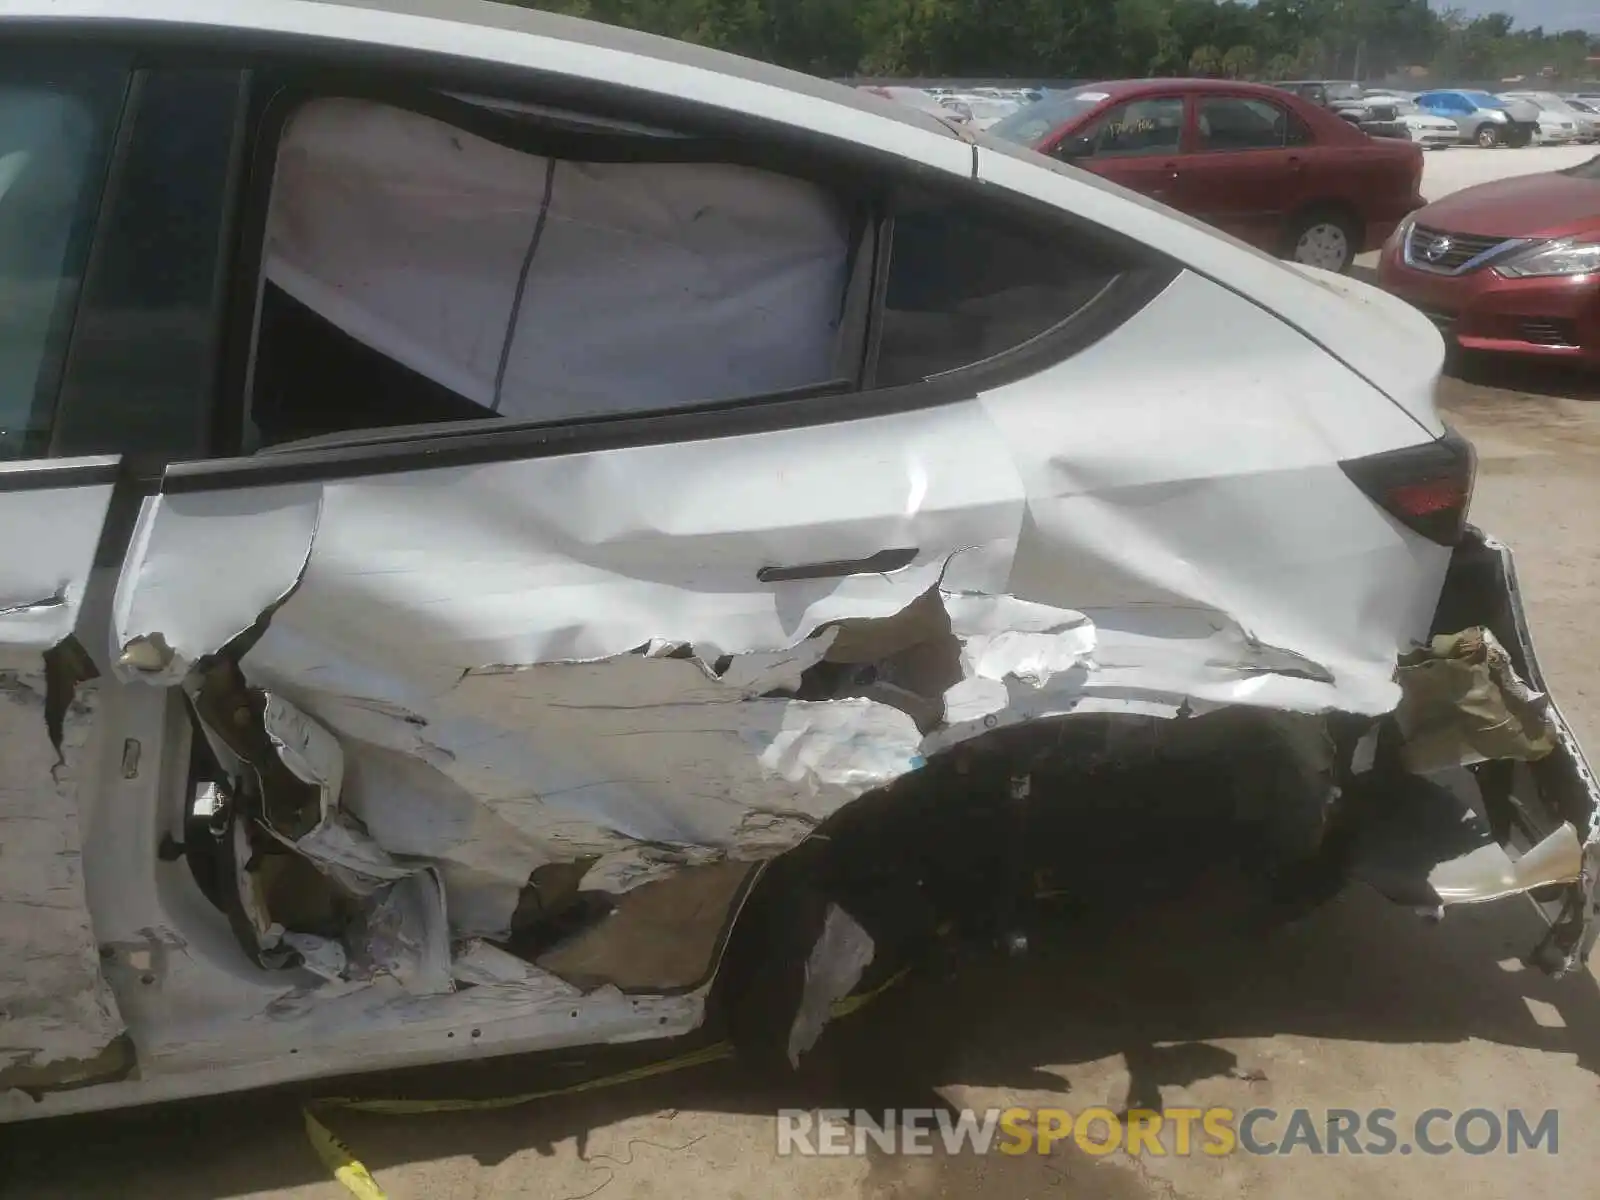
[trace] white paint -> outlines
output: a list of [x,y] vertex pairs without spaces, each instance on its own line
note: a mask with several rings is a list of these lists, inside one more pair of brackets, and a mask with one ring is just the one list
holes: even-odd
[[60,750],[51,742],[46,722],[47,686],[42,655],[73,632],[80,615],[112,489],[109,484],[51,486],[53,475],[65,481],[76,468],[112,465],[114,458],[0,464],[0,477],[27,472],[33,487],[0,490],[0,825],[0,1073],[10,1066],[45,1066],[95,1058],[125,1029],[116,1000],[101,973],[97,943],[85,892],[82,810],[94,790],[99,687],[80,684],[65,713]]
[[787,1053],[791,1066],[798,1068],[800,1057],[814,1047],[830,1017],[833,1004],[847,995],[855,988],[876,954],[873,939],[852,916],[835,903],[827,906],[823,928],[806,962],[803,988],[788,1038]]
[[13,1065],[38,1067],[93,1058],[124,1030],[117,1002],[101,974],[97,943],[86,904],[79,815],[79,789],[96,716],[96,688],[83,687],[63,729],[62,762],[46,734],[44,715],[45,685],[42,672],[0,671],[0,913],[0,1074]]
[[[985,139],[979,147],[978,177],[1118,230],[1161,251],[1271,313],[1303,333],[1389,398],[1426,430],[1436,435],[1444,432],[1435,407],[1434,387],[1443,359],[1442,341],[1417,336],[1427,320],[1418,314],[1400,323],[1374,319],[1371,313],[1313,282],[1281,261],[1197,220],[1096,176],[1015,145]],[[1215,343],[1207,364],[1220,367],[1239,358],[1231,351],[1241,343],[1232,339]]]
[[0,488],[0,663],[15,663],[27,669],[39,663],[35,652],[55,646],[75,628],[112,490],[110,483],[70,486],[50,486],[49,477],[86,467],[109,466],[118,460],[113,457],[0,463],[0,481],[10,474],[32,475],[34,486],[19,490]]
[[[319,519],[320,490],[314,486],[288,485],[208,496],[157,495],[144,501],[129,550],[129,564],[118,581],[113,614],[114,645],[119,649],[159,634],[174,656],[151,670],[118,661],[118,677],[166,687],[181,681],[198,659],[228,643],[292,590],[304,566]],[[205,563],[204,604],[196,605],[194,566]],[[228,520],[215,519],[225,511]]]
[[94,719],[94,687],[83,688],[63,731],[61,767],[45,731],[45,682],[41,673],[0,672],[0,778],[0,1073],[10,1066],[43,1066],[72,1059],[92,1059],[123,1031],[122,1015],[99,970],[99,954],[83,892],[83,865],[78,828],[78,788]]

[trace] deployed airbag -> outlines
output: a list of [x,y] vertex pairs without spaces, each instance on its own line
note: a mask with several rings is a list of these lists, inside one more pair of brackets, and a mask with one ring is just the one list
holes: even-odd
[[849,258],[850,217],[828,192],[809,182],[753,168],[720,163],[560,161],[513,149],[431,117],[359,99],[322,99],[305,105],[290,119],[281,139],[266,232],[265,279],[355,339],[490,410],[514,417],[555,419],[610,412],[649,410],[783,390],[833,380]]

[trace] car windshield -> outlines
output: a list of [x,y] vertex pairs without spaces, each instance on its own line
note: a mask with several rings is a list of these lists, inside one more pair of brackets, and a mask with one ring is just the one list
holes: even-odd
[[1487,93],[1471,92],[1460,93],[1465,99],[1479,108],[1490,109],[1503,109],[1506,105],[1497,97]]
[[1353,83],[1328,83],[1325,88],[1325,93],[1329,101],[1358,101],[1362,99],[1361,88]]
[[1584,101],[1578,100],[1571,100],[1567,102],[1572,109],[1585,113],[1592,114],[1600,113],[1600,109],[1596,109],[1595,107]]
[[1031,146],[1060,126],[1089,112],[1107,98],[1107,93],[1091,90],[1082,91],[1048,91],[1038,100],[1005,117],[987,130],[991,135],[1025,146]]

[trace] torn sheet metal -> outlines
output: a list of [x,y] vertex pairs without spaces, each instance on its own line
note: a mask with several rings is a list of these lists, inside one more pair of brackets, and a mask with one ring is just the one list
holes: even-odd
[[1407,770],[1418,773],[1497,759],[1537,761],[1556,749],[1555,733],[1548,714],[1548,698],[1532,690],[1517,674],[1511,658],[1489,630],[1479,627],[1434,637],[1428,646],[1402,657],[1398,674],[1403,694],[1395,716],[1404,740],[1401,756]]
[[[292,592],[309,556],[320,513],[321,496],[319,488],[287,485],[202,496],[160,494],[144,500],[113,603],[114,644],[120,656],[115,668],[119,678],[163,686],[181,683],[197,662],[243,635]],[[196,572],[203,571],[205,604],[195,604]]]
[[374,896],[349,934],[347,979],[368,979],[380,974],[390,976],[412,995],[446,994],[454,989],[451,961],[451,945],[443,886],[433,871],[422,871],[396,882]]
[[835,1003],[848,995],[855,988],[874,957],[875,947],[871,935],[840,906],[829,903],[822,930],[806,962],[803,990],[787,1042],[787,1056],[792,1067],[798,1068],[800,1057],[814,1047],[830,1017]]
[[1482,803],[1480,790],[1470,773],[1456,768],[1430,776],[1408,775],[1386,786],[1379,808],[1360,831],[1351,873],[1395,902],[1425,910],[1441,906],[1494,900],[1548,886],[1578,882],[1584,869],[1584,839],[1570,822],[1564,822],[1523,851],[1510,850],[1496,839]]
[[268,694],[263,711],[263,728],[284,765],[299,779],[318,788],[321,818],[313,829],[295,839],[278,837],[337,881],[353,895],[364,896],[422,870],[422,864],[400,865],[340,808],[344,782],[344,753],[335,736],[280,696]]

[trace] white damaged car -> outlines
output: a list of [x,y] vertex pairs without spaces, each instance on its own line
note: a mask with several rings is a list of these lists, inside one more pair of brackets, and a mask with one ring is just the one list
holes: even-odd
[[13,0],[0,17],[0,451],[0,1115],[14,1120],[462,1058],[686,1034],[719,1003],[743,1052],[793,1066],[817,1039],[830,1001],[869,986],[949,915],[1012,930],[1040,870],[1074,884],[1091,821],[1151,831],[1201,815],[1237,827],[1265,891],[1292,910],[1357,879],[1420,908],[1529,894],[1551,921],[1534,958],[1557,973],[1581,959],[1590,939],[1597,789],[1534,663],[1508,552],[1466,523],[1475,459],[1434,410],[1443,345],[1422,315],[1364,285],[1285,265],[1098,178],[862,92],[637,33],[468,0],[374,3]]

